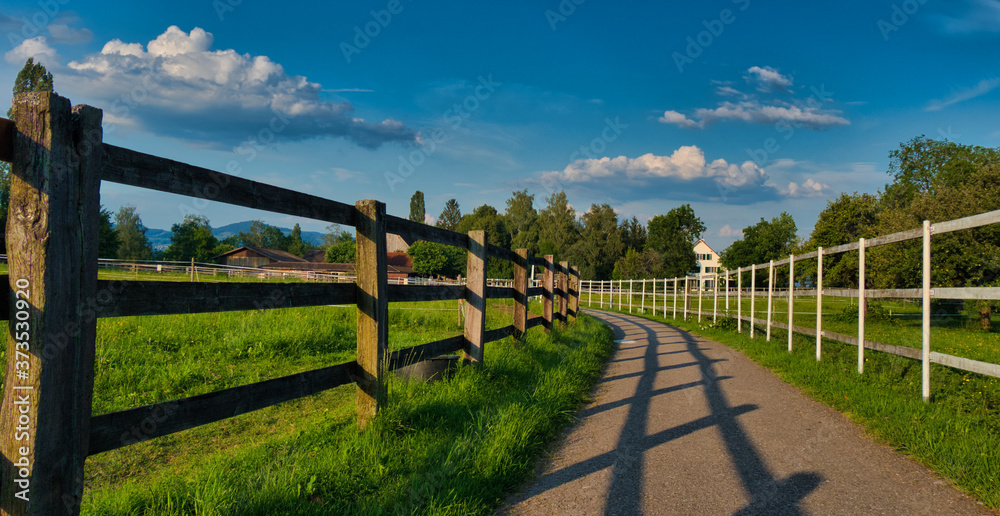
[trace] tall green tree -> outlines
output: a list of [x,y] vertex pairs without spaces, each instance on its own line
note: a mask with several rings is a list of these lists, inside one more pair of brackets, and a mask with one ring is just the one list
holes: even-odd
[[705,230],[705,225],[695,214],[690,205],[686,204],[670,210],[667,214],[654,216],[648,223],[648,235],[645,249],[655,251],[659,256],[660,262],[655,271],[656,276],[669,277],[680,277],[697,270],[697,260],[693,247]]
[[146,236],[147,229],[143,224],[135,206],[129,205],[123,205],[115,215],[115,231],[118,243],[117,258],[123,260],[149,260],[152,256],[152,248]]
[[547,207],[540,211],[537,219],[539,238],[539,255],[545,255],[552,254],[557,262],[561,260],[580,239],[581,224],[577,221],[574,208],[569,205],[565,191],[552,194],[546,198]]
[[165,260],[183,261],[194,260],[200,262],[209,262],[215,255],[211,254],[219,242],[213,235],[209,219],[200,215],[188,214],[181,223],[172,225],[171,244],[164,253]]
[[631,219],[627,219],[623,221],[619,229],[621,240],[626,249],[633,249],[641,252],[646,247],[647,233],[646,229],[634,215]]
[[530,255],[536,255],[538,248],[538,228],[537,223],[538,213],[533,205],[534,195],[529,195],[526,189],[513,192],[511,197],[506,202],[506,210],[504,216],[507,228],[510,234],[511,249],[527,249]]
[[111,221],[113,213],[101,206],[99,218],[98,253],[100,258],[117,258],[118,243],[117,236],[114,226]]
[[625,250],[619,229],[617,215],[612,207],[608,204],[594,205],[582,216],[583,228],[581,234],[581,238],[573,249],[573,259],[579,263],[581,279],[594,280],[605,280],[612,279],[616,261],[623,256]]
[[954,187],[960,185],[968,178],[989,165],[1000,161],[1000,148],[990,148],[971,145],[963,145],[945,140],[933,140],[921,135],[901,144],[899,148],[889,152],[890,161],[888,172],[894,179],[886,188],[882,198],[885,207],[898,208],[907,206],[919,195],[928,194],[933,195],[939,187],[948,186]]
[[[462,218],[455,231],[466,233],[473,230],[484,230],[489,244],[508,249],[510,248],[510,234],[506,226],[505,220],[494,207],[487,205],[482,205]],[[513,263],[492,257],[487,259],[487,276],[493,278],[511,278],[513,274]]]
[[286,238],[288,243],[287,247],[287,251],[302,258],[306,252],[313,250],[316,247],[310,243],[303,240],[302,233],[300,225],[297,222],[293,227],[290,233]]
[[462,214],[458,203],[456,199],[452,198],[447,201],[443,211],[440,215],[435,225],[448,230],[455,231],[462,218]]
[[410,202],[409,220],[420,223],[424,223],[426,214],[424,194],[423,192],[418,190],[412,195]]
[[[42,64],[34,62],[33,58],[28,58],[25,64],[16,76],[12,92],[15,97],[19,94],[28,92],[43,91],[54,92],[53,77]],[[10,195],[10,164],[6,162],[0,162],[0,235],[4,235],[4,238],[0,238],[0,244],[5,239],[5,235]],[[15,120],[12,106],[7,112],[7,118]]]
[[727,249],[722,252],[720,262],[722,266],[730,270],[751,265],[766,263],[770,260],[778,260],[787,256],[794,250],[797,244],[797,229],[793,217],[786,212],[782,212],[779,216],[767,221],[763,218],[756,224],[743,229],[743,238],[734,242]]
[[635,249],[628,249],[625,256],[616,261],[611,279],[646,279],[654,277],[654,272],[659,263],[659,257],[656,252],[651,250],[639,251]]
[[[869,194],[843,194],[835,200],[829,201],[827,206],[819,215],[811,236],[796,253],[800,254],[815,250],[821,246],[826,248],[857,241],[861,238],[870,238],[876,236],[876,227],[880,211],[880,202],[876,196]],[[824,257],[824,285],[857,289],[859,257],[858,253],[842,253]],[[802,264],[796,264],[797,277],[815,277],[815,261],[809,261]]]

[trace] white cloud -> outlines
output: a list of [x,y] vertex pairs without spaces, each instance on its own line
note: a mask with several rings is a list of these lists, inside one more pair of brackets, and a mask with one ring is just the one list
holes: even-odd
[[747,161],[740,165],[729,163],[720,158],[708,163],[702,150],[696,146],[683,146],[674,151],[670,156],[661,156],[650,153],[634,158],[624,156],[577,160],[565,167],[564,171],[554,171],[543,174],[543,181],[583,183],[604,179],[625,178],[635,180],[654,178],[671,178],[683,181],[689,181],[706,178],[731,187],[740,187],[753,184],[761,184],[767,177],[764,171],[751,161]]
[[5,61],[9,64],[21,67],[28,58],[33,58],[47,67],[52,68],[58,65],[58,57],[55,49],[48,45],[45,35],[23,40],[18,46],[4,54]]
[[49,23],[46,27],[52,39],[53,43],[66,44],[76,44],[85,43],[91,41],[93,37],[93,32],[86,28],[76,29],[70,26],[82,22],[82,20],[72,12],[60,13],[51,23]]
[[822,109],[813,106],[777,105],[762,104],[754,99],[736,103],[723,101],[715,108],[700,108],[695,110],[693,118],[674,111],[668,111],[658,120],[663,123],[670,123],[686,128],[703,128],[718,121],[734,120],[757,124],[769,124],[784,123],[816,130],[824,127],[844,125],[850,125],[849,121],[839,115],[839,111]]
[[926,111],[937,111],[949,106],[955,104],[981,96],[990,92],[1000,85],[1000,78],[992,78],[990,79],[984,79],[971,88],[964,88],[954,92],[946,98],[933,100],[928,105]]
[[434,225],[436,221],[436,218],[425,212],[424,220],[425,224],[430,225]]
[[820,197],[829,195],[831,191],[829,185],[818,182],[809,177],[805,182],[800,184],[790,180],[786,189],[780,189],[781,194],[790,197]]
[[198,27],[186,33],[176,26],[172,26],[146,45],[113,40],[106,43],[100,52],[68,64],[68,79],[80,93],[108,102],[105,110],[120,118],[136,117],[139,126],[153,132],[190,139],[234,145],[267,129],[276,137],[288,139],[306,139],[316,137],[344,137],[365,148],[375,148],[387,142],[419,143],[419,134],[398,121],[391,119],[372,123],[353,115],[354,107],[348,102],[332,102],[321,98],[321,86],[301,76],[288,75],[281,65],[264,56],[241,54],[232,49],[212,50],[213,35]]
[[794,82],[790,76],[781,74],[777,69],[766,66],[765,67],[753,66],[746,71],[751,75],[746,78],[747,80],[757,84],[757,89],[762,92],[767,92],[773,89],[784,91],[788,91]]
[[729,238],[734,237],[742,238],[743,234],[742,229],[737,230],[732,228],[729,224],[725,224],[718,232],[717,236],[725,238]]
[[673,124],[685,128],[692,128],[699,127],[698,123],[688,118],[684,115],[676,111],[670,110],[664,112],[664,115],[658,119],[662,123]]
[[942,26],[948,32],[962,34],[966,34],[982,32],[1000,32],[1000,3],[995,0],[972,0],[967,3],[963,12],[954,16],[941,16]]

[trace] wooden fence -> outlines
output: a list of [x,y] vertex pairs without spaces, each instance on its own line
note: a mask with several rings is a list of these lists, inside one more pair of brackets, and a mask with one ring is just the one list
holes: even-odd
[[[619,309],[626,307],[631,311],[634,307],[633,296],[641,296],[640,308],[645,310],[647,297],[646,288],[650,283],[651,309],[657,311],[657,286],[661,285],[659,295],[663,300],[659,307],[665,317],[670,313],[673,318],[697,315],[699,321],[710,314],[716,321],[721,309],[723,316],[737,319],[737,330],[743,333],[743,322],[747,320],[750,337],[754,336],[757,324],[764,326],[767,340],[771,341],[771,328],[787,329],[788,352],[792,351],[794,332],[815,337],[816,360],[821,360],[823,338],[858,347],[857,364],[858,373],[863,373],[865,348],[922,361],[922,395],[925,401],[930,400],[930,364],[934,363],[987,376],[1000,377],[1000,365],[931,351],[931,299],[974,300],[1000,300],[1000,287],[931,287],[931,238],[936,235],[1000,223],[1000,210],[933,224],[926,220],[921,228],[854,242],[783,259],[711,275],[716,284],[724,287],[710,290],[711,301],[704,301],[705,289],[691,287],[699,284],[697,275],[680,278],[641,280],[582,281],[581,295],[586,294],[589,306],[604,308],[606,295],[609,308],[614,308],[616,295]],[[858,303],[857,337],[824,330],[822,303],[825,296],[861,299],[919,299],[922,306],[922,340],[920,349],[868,340],[865,336],[866,303]],[[918,289],[869,289],[865,287],[866,249],[915,239],[922,239],[922,287]],[[860,289],[823,289],[823,257],[849,252],[857,252],[859,256],[858,271]],[[788,299],[788,323],[773,321],[773,304],[775,296],[775,267],[787,266],[788,277],[787,286],[781,293]],[[817,305],[815,328],[793,325],[795,297],[815,297]],[[816,260],[816,285],[811,288],[796,287],[795,263],[804,260]],[[766,319],[755,318],[757,298],[767,298]],[[758,273],[765,270],[768,278],[766,290],[758,289]],[[744,313],[743,297],[749,297],[749,314]],[[712,303],[711,311],[704,310],[703,301]],[[730,297],[735,305],[735,312],[730,309]],[[749,271],[750,281],[746,283],[744,277]],[[593,300],[593,294],[598,294],[597,304]],[[668,311],[667,301],[673,298]],[[735,286],[731,275],[736,275]],[[697,308],[693,307],[697,296]]]
[[[526,250],[512,251],[489,244],[482,230],[461,234],[387,215],[383,203],[368,199],[350,205],[102,143],[101,110],[87,106],[70,107],[70,101],[51,93],[20,94],[13,100],[16,125],[0,118],[0,160],[13,162],[7,240],[9,303],[0,309],[0,317],[9,321],[6,372],[0,416],[0,452],[4,458],[0,476],[0,511],[8,515],[79,514],[85,460],[88,456],[253,411],[346,384],[357,384],[357,420],[363,427],[375,416],[386,397],[385,374],[397,367],[460,350],[469,362],[482,363],[485,344],[511,335],[519,337],[530,328],[568,322],[577,315],[579,272],[565,263],[553,263],[553,256],[529,257]],[[357,360],[262,382],[96,416],[91,416],[97,317],[177,314],[327,305],[352,303],[357,306]],[[355,227],[357,236],[357,283],[184,283],[164,281],[98,281],[97,237],[101,180]],[[459,247],[469,251],[465,285],[425,286],[387,284],[386,233]],[[465,299],[465,334],[388,353],[388,302]],[[514,299],[513,325],[487,331],[485,325],[487,298]],[[488,286],[484,268],[488,256],[514,262],[515,277],[512,287]],[[529,288],[527,270],[534,264],[545,269],[544,286]],[[543,296],[543,316],[529,318],[527,302],[532,296]]]

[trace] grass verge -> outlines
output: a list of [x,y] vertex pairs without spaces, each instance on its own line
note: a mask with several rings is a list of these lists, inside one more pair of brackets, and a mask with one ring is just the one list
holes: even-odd
[[918,361],[866,349],[865,373],[857,375],[857,348],[833,341],[823,340],[822,361],[815,360],[815,338],[795,334],[792,353],[787,352],[787,332],[772,328],[772,342],[766,342],[764,329],[758,326],[756,339],[736,332],[736,320],[720,318],[716,325],[708,317],[702,322],[668,319],[657,316],[633,314],[670,324],[741,351],[756,362],[772,370],[783,380],[803,390],[807,395],[843,413],[866,428],[870,435],[919,461],[940,474],[992,509],[1000,507],[1000,451],[996,444],[1000,431],[1000,383],[997,379],[931,364],[932,403],[923,403],[921,395],[921,366]]
[[[354,422],[353,385],[95,457],[88,464],[89,486],[84,498],[83,514],[120,515],[196,515],[459,514],[488,514],[529,477],[544,447],[568,424],[598,378],[614,346],[611,330],[594,319],[583,317],[567,329],[546,334],[539,328],[530,331],[522,343],[507,339],[487,345],[483,367],[461,366],[452,379],[432,384],[390,379],[390,401],[369,429],[359,431]],[[125,477],[113,474],[136,454],[160,453],[156,472]],[[195,460],[175,460],[154,442],[174,439],[168,444],[203,454]]]

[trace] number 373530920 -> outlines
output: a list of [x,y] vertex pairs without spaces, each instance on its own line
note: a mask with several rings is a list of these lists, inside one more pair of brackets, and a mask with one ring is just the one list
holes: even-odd
[[30,283],[27,279],[21,278],[15,282],[15,291],[14,336],[16,343],[15,369],[20,370],[27,370],[30,366],[28,351],[30,351],[30,327],[29,323],[30,315],[30,289],[29,291]]

